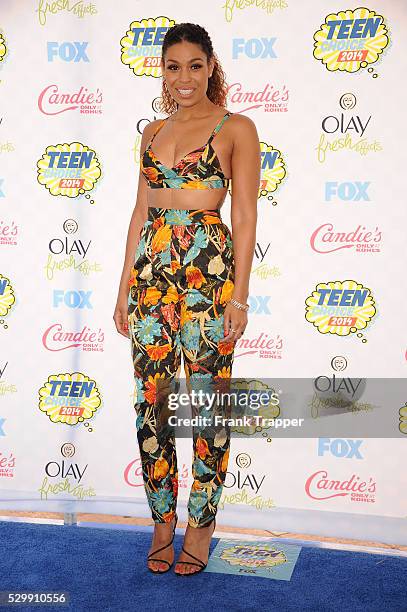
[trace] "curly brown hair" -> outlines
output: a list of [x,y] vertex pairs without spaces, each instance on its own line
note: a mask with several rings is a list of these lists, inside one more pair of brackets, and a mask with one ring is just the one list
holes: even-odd
[[[215,104],[221,106],[226,106],[227,89],[226,78],[216,54],[213,49],[212,42],[208,33],[202,26],[187,22],[175,24],[175,25],[168,29],[163,39],[162,52],[162,62],[169,47],[184,40],[191,43],[198,44],[206,55],[208,63],[213,57],[214,61],[214,66],[212,74],[208,80],[207,97]],[[160,111],[169,114],[173,113],[178,108],[178,104],[170,94],[163,80],[161,100],[158,101],[158,107]]]

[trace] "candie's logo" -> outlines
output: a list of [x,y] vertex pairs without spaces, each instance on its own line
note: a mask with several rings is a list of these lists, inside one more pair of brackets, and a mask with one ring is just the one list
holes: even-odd
[[48,380],[39,391],[39,409],[48,416],[53,423],[62,423],[73,426],[90,419],[95,415],[101,404],[101,396],[95,381],[80,372],[75,372],[71,373],[55,374],[49,376]]
[[388,32],[384,17],[367,8],[360,7],[354,10],[347,10],[329,14],[320,28],[314,35],[314,57],[322,62],[329,71],[344,71],[352,73],[377,62],[389,42]]
[[129,29],[120,41],[121,47],[121,59],[122,63],[129,66],[136,76],[140,76],[145,75],[155,77],[161,77],[161,71],[160,64],[163,39],[168,29],[174,25],[175,21],[161,15],[160,17],[143,19],[139,21],[135,21],[130,24]]
[[341,481],[338,477],[329,478],[327,470],[321,469],[310,475],[306,481],[305,486],[305,493],[312,499],[322,501],[335,498],[346,498],[352,502],[371,503],[375,503],[376,499],[376,481],[371,477],[366,479],[353,473],[350,478]]
[[266,196],[272,200],[274,196],[270,195],[275,192],[282,182],[286,175],[285,163],[282,156],[282,153],[271,145],[269,145],[264,142],[260,142],[261,160],[261,174],[259,192],[259,197]]
[[101,175],[100,163],[97,158],[95,151],[79,142],[68,143],[53,145],[49,145],[42,157],[37,163],[38,169],[38,182],[43,185],[49,190],[50,194],[55,196],[62,195],[74,198],[92,190]]
[[3,35],[0,31],[0,62],[2,62],[5,57],[7,53],[7,49],[5,40]]
[[[340,336],[348,336],[355,332],[359,338],[363,337],[361,330],[365,329],[376,313],[375,301],[370,290],[354,280],[346,280],[344,281],[334,281],[326,283],[319,283],[311,295],[306,300],[306,320],[311,323],[323,334],[334,334]],[[361,342],[367,342],[364,337]]]
[[336,228],[333,224],[328,222],[319,225],[313,232],[310,238],[310,243],[311,249],[317,253],[323,254],[327,254],[343,250],[353,249],[353,253],[369,253],[380,252],[381,236],[382,233],[377,226],[367,229],[366,226],[358,224],[357,227],[347,228]]
[[76,111],[81,114],[102,114],[102,105],[103,97],[102,92],[98,87],[93,91],[83,86],[78,89],[70,91],[61,89],[57,84],[53,83],[45,87],[41,92],[38,99],[38,107],[41,112],[48,116],[53,116],[72,111]]
[[[0,272],[0,317],[4,317],[8,315],[10,311],[12,306],[15,302],[15,297],[13,288],[11,284],[10,279],[4,276]],[[6,330],[8,326],[1,320],[1,323]]]

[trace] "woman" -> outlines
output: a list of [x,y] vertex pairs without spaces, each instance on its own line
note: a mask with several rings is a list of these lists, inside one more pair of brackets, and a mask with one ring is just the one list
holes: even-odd
[[[182,352],[189,390],[230,378],[235,344],[246,328],[249,279],[255,244],[260,166],[260,148],[255,124],[248,117],[225,110],[226,88],[223,73],[206,30],[198,25],[181,22],[168,30],[163,41],[161,67],[163,77],[162,108],[169,116],[163,120],[152,121],[143,131],[137,199],[128,232],[125,259],[114,316],[117,332],[130,337],[137,393],[136,424],[145,489],[155,526],[147,567],[155,573],[168,572],[174,561],[173,542],[177,518],[176,511],[178,477],[174,431],[164,423],[170,384],[177,380]],[[225,427],[198,427],[193,430],[193,481],[188,504],[188,522],[181,554],[174,569],[178,575],[189,575],[202,571],[207,563],[211,536],[215,528],[215,515],[225,479],[229,455],[230,433]],[[225,198],[230,181],[232,177],[231,216],[233,236],[221,219],[219,210]]]

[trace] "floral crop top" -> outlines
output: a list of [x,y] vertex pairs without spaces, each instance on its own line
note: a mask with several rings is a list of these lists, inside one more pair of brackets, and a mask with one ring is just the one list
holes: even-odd
[[140,164],[141,172],[147,181],[150,188],[200,189],[205,189],[229,187],[231,179],[224,176],[218,158],[211,144],[213,138],[219,131],[225,121],[232,113],[227,112],[215,127],[206,144],[184,156],[174,167],[170,168],[161,163],[151,148],[151,144],[155,136],[162,127],[167,119],[162,120],[141,157]]

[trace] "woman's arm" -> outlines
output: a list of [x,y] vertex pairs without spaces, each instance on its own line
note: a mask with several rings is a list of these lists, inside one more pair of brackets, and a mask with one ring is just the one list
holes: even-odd
[[258,191],[260,182],[261,162],[259,140],[255,124],[249,117],[239,114],[239,125],[236,124],[236,136],[233,147],[232,156],[232,181],[231,214],[233,245],[235,260],[235,283],[232,297],[240,302],[246,303],[249,293],[249,281],[254,253],[256,236]]
[[[242,115],[235,115],[235,135],[232,153],[232,185],[231,208],[232,238],[235,263],[235,278],[232,298],[245,305],[249,294],[249,282],[256,240],[257,210],[258,193],[260,181],[261,164],[260,145],[256,127],[254,123],[249,117]],[[225,310],[224,319],[225,341],[236,340],[241,336],[247,324],[247,313],[228,303]],[[229,327],[237,331],[229,334]]]
[[[134,265],[135,253],[139,242],[141,229],[148,216],[148,209],[147,192],[148,186],[145,178],[140,171],[139,176],[136,203],[131,217],[127,235],[123,268],[120,281],[116,306],[113,317],[115,322],[117,331],[128,338],[127,323],[127,304],[129,289],[129,281],[131,269]],[[143,131],[140,147],[140,159],[147,145],[156,127],[158,121],[153,121],[146,126]]]

